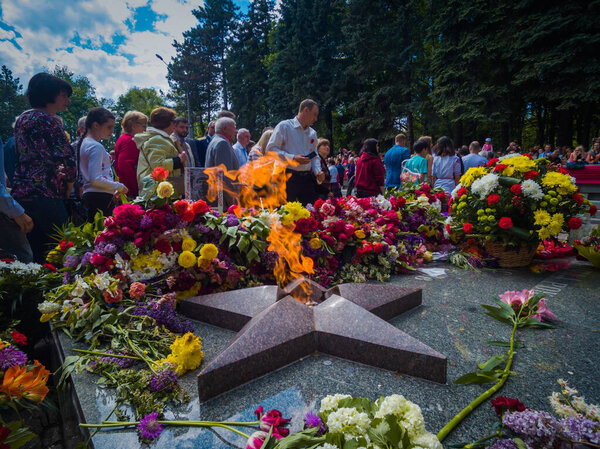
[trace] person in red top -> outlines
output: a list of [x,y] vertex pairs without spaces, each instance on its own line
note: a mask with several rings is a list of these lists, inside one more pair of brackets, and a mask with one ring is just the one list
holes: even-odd
[[360,156],[356,163],[355,185],[357,192],[357,197],[362,198],[376,196],[384,193],[385,177],[385,168],[379,156],[379,146],[376,139],[370,138],[363,143]]
[[135,197],[138,195],[137,170],[137,166],[139,154],[139,150],[133,138],[134,135],[146,131],[148,119],[143,113],[136,111],[128,111],[124,116],[121,123],[123,132],[116,142],[114,156],[114,168],[120,182],[126,186],[128,190],[128,196]]

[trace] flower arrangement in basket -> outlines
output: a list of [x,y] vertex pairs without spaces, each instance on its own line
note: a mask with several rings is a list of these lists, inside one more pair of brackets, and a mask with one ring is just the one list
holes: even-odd
[[533,160],[528,154],[490,160],[487,166],[471,168],[465,173],[452,193],[450,204],[450,216],[447,223],[447,231],[459,239],[464,236],[477,236],[483,239],[486,251],[491,255],[499,258],[499,265],[503,267],[525,266],[529,264],[540,241],[556,237],[560,232],[581,227],[582,221],[577,215],[587,212],[594,216],[596,209],[580,192],[572,179],[564,169],[552,166],[544,159]]
[[592,263],[596,268],[600,268],[600,225],[591,232],[590,236],[584,238],[584,239],[575,241],[574,244],[575,249],[578,251],[579,255],[583,257]]

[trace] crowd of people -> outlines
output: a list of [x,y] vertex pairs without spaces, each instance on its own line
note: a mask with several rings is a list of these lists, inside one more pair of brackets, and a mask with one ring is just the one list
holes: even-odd
[[[79,120],[76,138],[71,142],[57,114],[67,110],[73,90],[68,83],[48,73],[38,73],[30,80],[26,94],[31,107],[17,118],[14,124],[14,136],[3,147],[0,141],[0,167],[5,174],[0,182],[0,249],[25,262],[43,262],[54,232],[73,217],[75,205],[82,204],[87,212],[86,218],[91,221],[99,210],[107,217],[124,196],[131,198],[146,194],[154,185],[150,177],[155,168],[162,167],[169,172],[169,179],[177,193],[184,195],[184,167],[220,168],[235,171],[262,158],[269,152],[278,156],[288,176],[286,187],[287,200],[313,204],[318,198],[339,197],[345,192],[360,197],[375,196],[408,183],[418,184],[426,182],[450,192],[468,168],[485,165],[490,158],[521,154],[521,148],[513,141],[504,152],[495,150],[488,137],[482,148],[477,141],[457,149],[449,137],[443,136],[434,143],[430,136],[421,136],[410,149],[405,134],[397,134],[393,146],[383,153],[376,139],[366,138],[358,154],[341,148],[334,157],[329,139],[319,138],[312,126],[319,116],[319,105],[311,99],[301,101],[296,116],[264,129],[256,143],[247,128],[237,129],[236,117],[231,111],[222,111],[208,125],[206,135],[200,139],[189,138],[189,121],[168,107],[158,107],[147,116],[139,111],[128,111],[121,119],[122,132],[112,152],[101,143],[112,136],[117,117],[105,108],[95,107]],[[600,137],[588,152],[581,146],[574,148],[533,147],[527,152],[534,157],[545,157],[552,163],[570,166],[600,163]]]

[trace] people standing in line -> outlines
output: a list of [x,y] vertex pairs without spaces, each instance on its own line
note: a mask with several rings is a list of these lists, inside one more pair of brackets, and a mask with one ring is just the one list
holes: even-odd
[[452,141],[448,136],[443,136],[438,139],[436,146],[435,156],[432,169],[432,177],[433,187],[443,188],[446,193],[450,193],[459,182],[461,175],[461,171],[459,158],[455,154],[454,146]]
[[478,141],[472,141],[469,146],[469,154],[462,157],[463,164],[465,173],[470,168],[482,166],[486,166],[488,161],[487,159],[479,154],[481,150],[480,145]]
[[196,139],[195,142],[197,151],[196,154],[195,167],[204,167],[206,158],[206,151],[215,133],[215,121],[210,121],[207,128],[205,136],[200,139]]
[[342,196],[341,188],[339,180],[341,176],[338,170],[338,166],[334,158],[331,157],[327,159],[327,167],[329,171],[331,176],[329,189],[334,197],[338,198]]
[[119,180],[128,188],[128,196],[135,198],[138,194],[137,169],[139,154],[139,149],[134,140],[135,135],[146,131],[148,118],[145,114],[137,111],[127,111],[122,119],[121,126],[123,131],[120,137],[116,141],[114,153],[114,168]]
[[385,192],[385,181],[386,177],[385,168],[379,156],[379,145],[376,139],[371,138],[365,140],[361,149],[360,155],[356,163],[355,185],[357,192],[357,197],[362,198],[376,196]]
[[137,178],[139,191],[142,196],[149,192],[150,184],[145,188],[143,181],[145,177],[150,176],[155,168],[162,167],[169,171],[169,180],[179,195],[184,195],[183,170],[187,161],[186,153],[178,150],[170,136],[176,127],[174,121],[176,114],[172,109],[164,107],[158,107],[151,112],[150,119],[150,125],[146,131],[135,135],[134,140],[140,152],[138,157]]
[[273,127],[268,127],[264,129],[262,134],[260,138],[250,151],[248,155],[248,160],[253,161],[258,159],[263,156],[266,152],[266,148],[268,144],[270,138],[273,132]]
[[428,150],[428,143],[423,140],[418,140],[413,146],[413,156],[405,163],[404,168],[409,171],[415,173],[419,174],[416,184],[421,184],[424,182],[428,182],[428,165],[426,157]]
[[322,183],[317,183],[315,187],[316,192],[319,198],[326,199],[333,196],[333,192],[331,188],[332,184],[334,181],[334,174],[337,178],[337,171],[334,166],[333,169],[328,166],[327,162],[330,152],[330,144],[329,140],[320,137],[317,144],[317,150],[323,172],[325,175],[324,179]]
[[235,138],[237,133],[235,121],[227,117],[223,117],[217,120],[215,128],[216,133],[208,147],[206,157],[206,167],[216,167],[220,165],[224,165],[226,170],[230,171],[240,169],[239,161],[235,153],[231,144]]
[[25,212],[35,223],[33,230],[27,235],[35,262],[44,263],[46,254],[52,242],[56,227],[61,227],[68,221],[68,215],[64,200],[68,198],[74,184],[76,173],[76,164],[74,152],[70,146],[61,122],[55,113],[67,111],[73,89],[67,82],[47,73],[38,73],[30,80],[26,94],[32,109],[25,112],[17,118],[15,126],[15,171],[13,181],[12,197],[19,202]]
[[385,154],[384,159],[384,163],[386,171],[385,187],[388,189],[395,188],[399,188],[401,185],[400,177],[402,172],[403,162],[410,158],[410,151],[406,146],[406,135],[401,133],[395,136],[395,145],[390,148]]
[[432,177],[433,155],[433,141],[431,136],[422,136],[417,140],[424,141],[427,145],[427,151],[423,155],[427,161],[427,182],[431,182]]
[[245,128],[240,128],[237,133],[237,142],[232,146],[238,160],[240,168],[247,163],[248,159],[248,146],[251,139],[251,134],[249,130]]
[[186,139],[186,137],[189,133],[190,126],[188,121],[185,117],[179,116],[174,119],[175,126],[174,130],[171,134],[171,137],[175,145],[179,152],[185,152],[187,159],[187,166],[195,167],[195,157],[189,144]]
[[115,116],[109,111],[101,107],[90,109],[86,118],[84,132],[79,141],[77,151],[78,151],[79,171],[82,181],[83,193],[82,200],[88,211],[88,221],[93,221],[97,212],[101,211],[105,217],[111,216],[115,205],[115,194],[127,194],[128,189],[123,183],[115,181],[112,169],[112,162],[109,154],[100,142],[103,139],[109,139],[114,132]]
[[343,158],[342,154],[338,154],[338,155],[335,159],[336,168],[337,168],[338,176],[337,180],[338,182],[338,188],[340,189],[343,187],[345,178],[345,171],[346,171],[345,167],[343,163]]
[[0,139],[0,242],[0,249],[1,249],[15,256],[18,261],[25,263],[29,263],[33,261],[33,254],[27,236],[34,226],[33,220],[25,212],[22,206],[14,200],[7,190],[5,180],[3,144]]
[[325,176],[317,152],[317,132],[310,126],[318,119],[319,108],[316,102],[310,99],[305,99],[300,104],[298,114],[292,119],[282,121],[276,126],[267,146],[267,151],[276,151],[288,162],[287,172],[291,175],[286,184],[287,202],[299,201],[303,204],[313,203],[317,198],[314,181],[315,177],[318,184],[324,182]]
[[82,116],[84,117],[80,117],[77,123],[76,138],[70,144],[74,152],[77,150],[81,137],[85,131],[85,126],[86,116]]

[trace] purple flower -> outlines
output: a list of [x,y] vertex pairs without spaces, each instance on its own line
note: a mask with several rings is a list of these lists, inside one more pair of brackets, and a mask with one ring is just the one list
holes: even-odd
[[140,304],[138,308],[137,306],[130,314],[138,316],[146,315],[154,319],[158,325],[162,325],[172,332],[182,334],[193,331],[193,327],[191,322],[180,315],[171,307],[159,307],[157,308],[145,306]]
[[66,271],[63,277],[63,282],[62,280],[63,285],[69,284],[70,282],[70,273]]
[[146,440],[153,440],[159,437],[163,430],[163,426],[161,423],[157,422],[158,418],[158,413],[154,412],[145,416],[140,421],[137,427],[141,439]]
[[237,226],[239,225],[239,221],[236,215],[232,214],[228,214],[226,218],[226,224],[228,227]]
[[161,391],[170,392],[176,387],[178,383],[178,379],[176,373],[172,370],[168,369],[158,373],[151,378],[150,383],[151,388],[155,391]]
[[[116,365],[123,369],[128,368],[134,365],[136,360],[128,358],[114,357],[103,356],[99,358],[99,362],[110,363]],[[123,353],[119,353],[112,350],[113,349],[109,349],[105,352],[109,354],[126,355],[133,355],[131,354]]]
[[81,262],[81,266],[84,267],[90,264],[91,260],[92,255],[93,257],[93,252],[89,252],[89,251],[84,254],[84,255]]
[[147,230],[151,228],[153,224],[152,220],[149,216],[145,215],[144,215],[141,220],[140,223],[140,229],[145,230]]
[[25,365],[27,362],[27,356],[22,352],[10,345],[1,350],[0,351],[0,370],[4,371],[5,370],[13,366],[20,365]]
[[495,442],[492,446],[489,446],[485,449],[518,449],[518,448],[515,442],[511,439],[500,439]]
[[65,268],[66,267],[76,267],[79,263],[81,259],[77,256],[73,255],[67,255],[63,264]]
[[210,232],[211,230],[209,227],[201,223],[199,223],[195,225],[195,231],[200,234],[205,234]]
[[571,440],[579,442],[588,442],[594,444],[600,444],[600,424],[597,423],[588,419],[582,418],[569,417],[564,419],[559,422],[559,426],[561,433]]
[[549,446],[552,446],[558,429],[558,421],[548,413],[541,411],[526,410],[521,412],[508,413],[504,415],[503,422],[506,426],[514,432],[523,435],[526,442],[537,441],[541,440]]
[[304,420],[305,424],[305,428],[318,428],[317,434],[321,435],[325,433],[326,429],[324,425],[320,416],[311,410],[305,415]]

